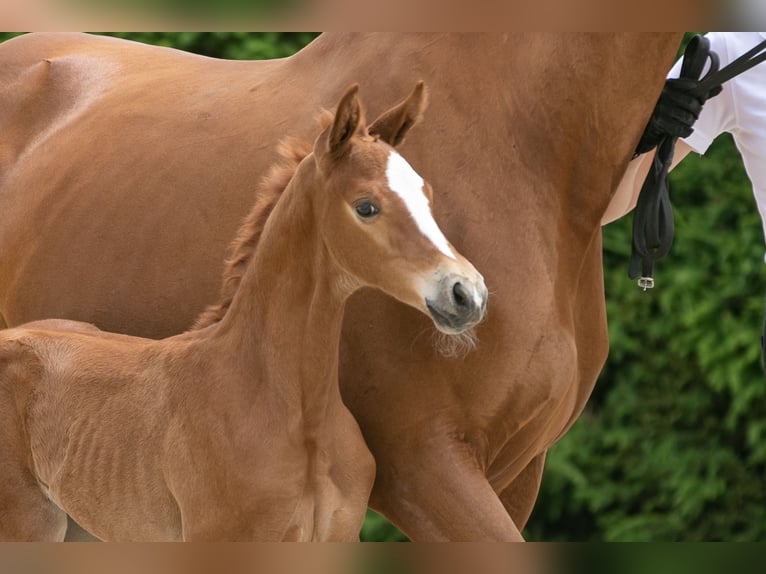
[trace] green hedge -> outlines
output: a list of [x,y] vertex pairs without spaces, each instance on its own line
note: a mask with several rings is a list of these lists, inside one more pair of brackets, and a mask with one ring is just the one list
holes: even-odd
[[[123,33],[104,33],[104,34],[150,44],[175,48],[212,57],[232,59],[262,59],[284,57],[293,53],[311,41],[318,34],[309,32],[288,33],[284,32],[258,32],[254,33],[240,32],[139,32]],[[0,41],[18,35],[14,33],[0,33]]]
[[253,33],[241,32],[224,32],[202,33],[198,32],[160,33],[144,32],[146,33],[114,33],[108,34],[141,42],[176,48],[213,57],[232,59],[265,59],[289,56],[309,42],[317,34],[305,32],[296,33],[274,32]]

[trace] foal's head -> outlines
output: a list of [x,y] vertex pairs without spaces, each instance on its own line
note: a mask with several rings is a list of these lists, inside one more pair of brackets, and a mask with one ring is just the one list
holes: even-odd
[[432,189],[394,148],[402,142],[406,133],[419,119],[425,104],[425,91],[421,81],[405,100],[382,115],[367,127],[358,97],[358,86],[352,86],[340,100],[333,122],[315,141],[313,155],[317,176],[312,198],[324,243],[338,265],[356,284],[376,287],[430,316],[439,330],[451,334],[460,333],[474,326],[482,319],[488,294],[482,276],[446,239],[432,215]]

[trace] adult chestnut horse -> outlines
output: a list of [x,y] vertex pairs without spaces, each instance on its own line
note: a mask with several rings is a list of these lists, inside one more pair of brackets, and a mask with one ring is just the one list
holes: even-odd
[[185,330],[200,311],[216,300],[223,252],[252,201],[253,188],[275,156],[275,143],[282,134],[306,135],[302,119],[319,106],[331,107],[339,90],[353,82],[361,83],[371,115],[381,112],[394,94],[405,93],[416,80],[425,80],[433,94],[426,125],[416,127],[401,153],[440,191],[434,207],[437,221],[459,250],[483,271],[492,296],[487,320],[477,329],[478,350],[460,358],[446,359],[433,346],[426,318],[386,296],[366,291],[349,300],[341,345],[341,391],[377,461],[377,476],[370,503],[415,540],[518,540],[536,498],[546,451],[578,417],[589,395],[607,354],[600,221],[655,102],[679,42],[680,34],[323,35],[291,58],[260,62],[223,61],[102,37],[45,34],[19,37],[0,45],[0,311],[7,326],[48,316],[86,320],[108,330],[158,337]]
[[429,316],[440,331],[458,335],[477,325],[484,313],[488,293],[481,274],[451,246],[431,216],[431,188],[387,142],[399,143],[421,115],[425,91],[421,82],[408,98],[366,127],[355,85],[342,96],[335,115],[312,145],[285,144],[287,164],[274,170],[234,244],[248,246],[247,261],[241,264],[239,286],[222,318],[206,328],[158,340],[101,332],[90,324],[47,319],[0,332],[0,540],[64,540],[67,512],[91,532],[106,540],[358,540],[376,468],[356,422],[342,401],[338,381],[339,346],[345,300],[362,286],[375,287]]

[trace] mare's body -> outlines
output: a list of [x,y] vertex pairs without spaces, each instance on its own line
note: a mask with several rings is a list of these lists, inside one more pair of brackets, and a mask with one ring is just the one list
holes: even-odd
[[464,359],[447,360],[433,349],[427,320],[384,295],[365,291],[349,300],[341,347],[341,390],[376,459],[378,473],[370,502],[414,539],[517,539],[536,499],[545,453],[580,414],[606,357],[607,341],[601,261],[600,220],[657,98],[681,35],[603,34],[435,35],[324,35],[292,58],[266,62],[226,62],[108,39],[66,35],[23,37],[0,46],[0,130],[4,142],[0,158],[0,313],[8,325],[53,315],[91,321],[103,328],[155,337],[182,331],[217,294],[221,256],[252,197],[247,185],[257,180],[272,160],[277,137],[307,129],[295,122],[321,105],[330,106],[339,88],[354,80],[364,84],[372,114],[382,109],[388,93],[405,91],[414,80],[426,79],[433,94],[426,124],[401,148],[415,167],[440,190],[434,209],[447,236],[484,272],[493,295],[491,312],[479,331],[479,350]]

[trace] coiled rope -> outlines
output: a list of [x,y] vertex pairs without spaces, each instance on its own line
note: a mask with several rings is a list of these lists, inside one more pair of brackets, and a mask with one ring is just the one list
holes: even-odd
[[[650,170],[641,188],[634,213],[631,255],[628,274],[631,279],[638,279],[638,286],[644,290],[654,287],[653,271],[654,263],[665,256],[671,248],[674,232],[673,214],[669,196],[668,174],[672,161],[676,137],[666,135],[658,144]],[[690,90],[690,94],[700,97],[705,96],[735,76],[766,60],[766,39],[720,70],[717,54],[710,49],[709,39],[698,35],[692,38],[685,49],[680,75],[682,79],[697,82]],[[709,61],[709,67],[705,77],[700,76]]]

